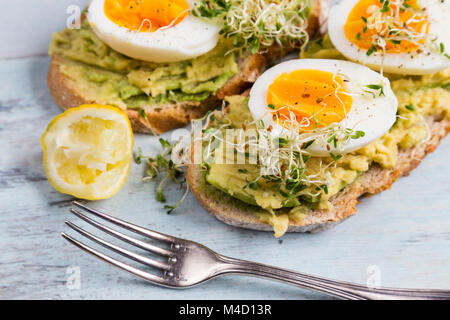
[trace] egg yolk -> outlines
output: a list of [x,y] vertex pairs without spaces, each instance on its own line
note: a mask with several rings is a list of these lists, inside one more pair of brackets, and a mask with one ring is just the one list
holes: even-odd
[[344,29],[347,39],[361,49],[368,50],[373,46],[377,50],[381,49],[373,41],[373,36],[381,36],[385,42],[385,53],[393,53],[408,52],[418,49],[419,45],[424,43],[423,35],[428,34],[429,24],[426,16],[418,5],[417,0],[401,0],[399,6],[386,0],[360,0],[353,8],[350,13],[345,24]]
[[188,14],[189,6],[186,0],[105,0],[104,7],[104,11],[107,17],[116,24],[130,30],[142,32],[147,31],[154,31],[162,27],[178,24]]
[[290,73],[283,73],[274,80],[269,87],[267,93],[267,101],[269,105],[278,115],[278,121],[287,126],[292,126],[292,120],[291,111],[295,116],[295,121],[300,125],[301,129],[305,131],[327,126],[331,124],[342,121],[351,108],[352,102],[352,98],[346,90],[342,77],[329,72],[318,70],[306,70],[297,70]]

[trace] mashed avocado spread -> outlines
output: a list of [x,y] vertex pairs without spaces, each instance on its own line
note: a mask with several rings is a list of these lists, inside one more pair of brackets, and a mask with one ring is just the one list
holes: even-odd
[[[311,157],[305,161],[306,166],[305,171],[318,174],[322,176],[331,175],[331,181],[329,185],[318,192],[316,187],[313,191],[310,186],[298,189],[293,196],[287,196],[280,186],[264,179],[257,179],[260,175],[260,168],[254,164],[219,164],[211,163],[206,166],[205,179],[207,183],[250,206],[254,208],[261,220],[274,226],[275,236],[281,236],[287,229],[289,221],[300,221],[309,209],[321,209],[326,210],[331,208],[330,199],[346,186],[356,181],[359,176],[369,169],[371,165],[376,164],[384,168],[393,168],[396,164],[399,150],[412,148],[428,138],[428,126],[425,120],[430,117],[450,118],[450,68],[433,75],[397,78],[391,77],[391,86],[397,98],[399,103],[397,120],[391,129],[379,139],[357,151],[344,155],[336,161],[336,165],[324,170],[319,169],[334,160],[330,158]],[[247,106],[247,98],[241,96],[227,97],[228,105],[225,113],[216,112],[214,122],[222,124],[226,123],[230,128],[250,128],[253,120]],[[322,44],[317,46],[314,52],[309,52],[308,57],[337,58],[339,54],[333,49]],[[251,186],[251,181],[259,181],[255,187]],[[311,197],[312,192],[317,195]]]
[[49,56],[58,55],[63,57],[60,67],[62,73],[73,80],[80,89],[87,97],[100,103],[116,105],[121,108],[138,108],[143,105],[160,104],[171,102],[190,101],[201,101],[207,98],[221,87],[234,75],[239,71],[236,54],[228,51],[232,48],[232,44],[224,40],[219,41],[218,45],[211,51],[194,59],[178,62],[157,64],[138,60],[127,57],[113,50],[97,37],[87,22],[84,21],[80,29],[66,29],[61,32],[54,34],[49,47]]

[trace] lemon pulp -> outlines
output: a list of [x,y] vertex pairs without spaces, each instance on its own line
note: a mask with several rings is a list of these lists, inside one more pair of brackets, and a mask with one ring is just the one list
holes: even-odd
[[126,114],[117,108],[111,106],[91,105],[85,105],[69,110],[58,116],[50,123],[41,139],[44,152],[44,164],[48,179],[55,189],[63,193],[71,194],[76,197],[91,200],[95,200],[108,198],[115,194],[123,185],[127,177],[132,158],[133,136],[129,120]]

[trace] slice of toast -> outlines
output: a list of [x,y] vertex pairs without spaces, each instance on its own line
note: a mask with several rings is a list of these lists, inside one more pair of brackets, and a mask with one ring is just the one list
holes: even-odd
[[[391,169],[384,169],[377,165],[372,165],[370,169],[359,177],[355,182],[349,185],[331,199],[333,208],[329,210],[312,210],[299,222],[295,223],[290,220],[287,232],[317,232],[325,230],[340,222],[356,213],[356,207],[359,197],[378,193],[387,189],[400,177],[407,175],[420,164],[426,154],[433,152],[443,137],[447,135],[450,130],[450,121],[446,118],[430,118],[428,121],[431,137],[412,149],[399,150],[398,161],[395,167]],[[273,227],[258,218],[258,212],[264,212],[260,208],[246,204],[230,196],[206,183],[203,173],[198,165],[192,164],[188,166],[187,177],[192,192],[205,209],[218,219],[233,226],[264,231],[273,231]]]
[[[199,118],[208,110],[220,105],[219,100],[228,95],[239,94],[254,82],[261,72],[266,63],[266,56],[262,54],[255,54],[247,57],[239,63],[240,72],[229,80],[216,94],[203,101],[186,101],[161,105],[144,105],[139,107],[145,110],[148,119],[151,125],[151,129],[143,117],[139,115],[138,109],[128,109],[124,110],[127,114],[129,118],[134,132],[145,133],[152,133],[152,129],[159,134],[188,124],[193,119]],[[94,100],[87,98],[83,91],[78,88],[75,81],[63,74],[60,69],[60,65],[64,63],[64,58],[61,56],[52,56],[47,80],[51,95],[54,100],[61,108],[66,109],[84,104],[93,104],[98,103]]]
[[[293,48],[281,48],[276,46],[262,52],[245,56],[238,60],[239,72],[234,76],[221,88],[207,99],[203,101],[186,101],[161,105],[144,105],[139,107],[145,111],[151,127],[147,124],[146,120],[139,113],[137,109],[127,109],[124,111],[128,114],[134,132],[145,133],[161,133],[187,125],[193,119],[199,118],[207,111],[220,105],[218,102],[226,96],[239,94],[251,86],[256,80],[268,63],[280,58],[293,51]],[[88,98],[82,89],[78,88],[75,82],[60,71],[60,65],[65,63],[63,56],[53,56],[51,62],[48,74],[48,85],[51,95],[56,103],[62,108],[66,109],[84,104],[96,103],[96,101]],[[318,18],[320,14],[320,0],[314,2],[311,12],[308,17],[307,31],[310,36],[314,35],[318,29]]]

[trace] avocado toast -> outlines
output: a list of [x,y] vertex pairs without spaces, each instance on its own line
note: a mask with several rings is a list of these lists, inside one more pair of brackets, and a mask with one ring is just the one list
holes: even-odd
[[318,232],[323,231],[339,223],[356,213],[356,206],[360,197],[364,195],[372,195],[388,189],[399,177],[407,175],[420,164],[424,157],[435,150],[442,138],[446,136],[450,130],[450,120],[437,118],[429,120],[432,138],[425,143],[410,149],[400,151],[397,164],[393,168],[385,169],[378,165],[374,165],[354,182],[347,186],[330,200],[332,210],[311,209],[298,220],[289,220],[287,229],[283,231],[283,225],[278,225],[276,219],[272,219],[263,209],[245,203],[218,189],[206,181],[205,177],[206,173],[197,165],[191,164],[188,168],[187,178],[192,192],[206,210],[218,219],[233,226],[264,231],[273,231],[275,227],[280,226],[278,237],[285,232]]
[[[54,35],[48,52],[52,58],[48,76],[48,84],[52,97],[59,106],[65,109],[87,103],[111,104],[125,110],[129,117],[134,131],[145,133],[161,133],[187,124],[193,119],[199,118],[208,110],[217,106],[218,102],[226,96],[240,93],[250,86],[268,63],[292,51],[293,47],[275,44],[267,47],[260,46],[260,50],[232,51],[236,44],[232,39],[220,38],[216,47],[205,54],[189,60],[164,63],[155,63],[134,59],[120,53],[111,48],[95,34],[84,13],[80,29],[67,29]],[[310,36],[316,32],[321,3],[315,0],[308,8],[306,31]],[[299,1],[299,3],[309,3],[309,1]]]
[[[210,152],[212,140],[203,143],[203,150],[214,160],[188,166],[188,180],[195,196],[212,215],[228,224],[256,230],[274,230],[276,238],[287,232],[318,232],[342,221],[356,212],[356,204],[361,196],[375,194],[387,189],[400,177],[407,175],[418,166],[427,153],[434,151],[440,141],[450,131],[450,57],[446,48],[450,47],[449,40],[439,27],[450,7],[447,3],[435,1],[429,3],[400,1],[394,2],[352,0],[332,6],[328,20],[329,34],[308,44],[308,48],[300,54],[301,59],[282,63],[264,72],[253,86],[249,97],[229,97],[227,106],[221,114],[216,114],[203,131],[207,133],[212,130],[225,132],[213,136],[223,141],[214,146],[220,153]],[[256,131],[255,138],[244,140],[223,134],[230,128],[246,131]],[[235,160],[245,154],[245,161],[224,162],[222,154],[230,146],[235,149]],[[262,152],[251,154],[256,140],[263,140]],[[268,143],[274,143],[276,148],[267,148]],[[383,71],[384,67],[391,73],[386,75]],[[358,63],[344,61],[348,58]],[[377,78],[373,71],[379,71]]]
[[[396,121],[392,128],[381,137],[361,149],[344,155],[336,161],[332,185],[339,184],[338,188],[328,186],[328,190],[321,190],[319,197],[313,200],[300,196],[298,202],[273,210],[261,207],[261,203],[268,202],[272,195],[276,199],[281,198],[276,187],[260,190],[252,190],[246,186],[259,174],[247,175],[245,173],[252,170],[252,166],[233,164],[215,164],[209,165],[189,164],[187,176],[192,192],[201,204],[216,218],[230,225],[251,229],[268,231],[275,230],[275,235],[280,236],[286,232],[319,232],[341,222],[348,217],[356,213],[356,206],[361,196],[376,194],[389,188],[399,177],[407,175],[416,168],[427,154],[435,150],[442,138],[446,136],[450,129],[450,94],[449,90],[450,68],[436,74],[416,77],[405,77],[391,76],[391,85],[398,101],[398,108]],[[253,120],[248,107],[248,97],[236,96],[228,98],[228,105],[221,114],[215,115],[217,119],[226,118],[225,122],[237,127],[249,127],[248,123]],[[306,53],[311,57],[325,57],[342,58],[325,37],[324,41],[319,47],[311,46],[311,51]],[[313,156],[309,161],[315,161]]]

